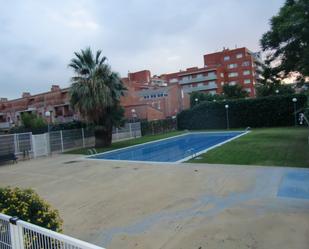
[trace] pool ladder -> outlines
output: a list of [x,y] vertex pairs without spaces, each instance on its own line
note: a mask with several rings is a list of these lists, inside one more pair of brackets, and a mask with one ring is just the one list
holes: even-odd
[[192,159],[197,156],[197,155],[194,150],[195,149],[191,148],[186,151],[186,152],[191,155],[191,159]]

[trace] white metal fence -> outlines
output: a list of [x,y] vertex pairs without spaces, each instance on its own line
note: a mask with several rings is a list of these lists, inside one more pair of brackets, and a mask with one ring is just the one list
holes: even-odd
[[[51,154],[51,153],[64,152],[71,149],[77,148],[90,147],[94,146],[95,139],[94,138],[94,129],[83,129],[78,129],[54,131],[44,134],[34,135],[31,133],[25,133],[4,135],[0,135],[0,155],[14,154],[18,156],[25,157],[31,156],[36,157],[45,156]],[[114,142],[141,136],[141,127],[140,123],[127,123],[123,128],[113,128],[112,141]]]
[[3,155],[13,153],[16,155],[31,153],[33,152],[32,139],[32,133],[20,133],[18,134],[1,135],[0,138],[0,155]]
[[105,249],[95,245],[58,233],[29,223],[0,213],[0,249]]

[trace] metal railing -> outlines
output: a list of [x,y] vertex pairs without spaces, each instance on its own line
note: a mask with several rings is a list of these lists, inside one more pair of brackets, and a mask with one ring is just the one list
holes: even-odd
[[19,155],[27,153],[32,153],[32,133],[28,132],[29,133],[21,133],[15,134],[1,135],[0,138],[0,155],[3,155],[13,153],[16,155]]
[[204,85],[193,87],[183,87],[183,91],[186,93],[190,93],[196,91],[208,90],[217,89],[218,87],[216,83],[210,83],[206,85]]
[[55,232],[21,220],[0,213],[0,249],[105,249],[87,242],[76,239],[72,237]]
[[210,75],[206,76],[201,76],[194,78],[190,77],[188,78],[184,78],[180,80],[179,81],[180,84],[182,84],[195,83],[203,81],[216,80],[217,78],[217,76],[215,75]]
[[10,122],[0,122],[0,129],[7,129],[11,127],[11,126]]
[[[32,156],[35,157],[46,156],[52,153],[63,152],[73,149],[91,147],[95,145],[94,129],[88,129],[80,128],[82,129],[77,129],[53,131],[44,134],[34,135],[31,132],[27,133],[10,134],[6,135],[0,135],[0,155],[14,154],[21,157],[28,159]],[[141,124],[138,122],[134,123],[128,123],[124,125],[124,127],[113,129],[112,140],[113,142],[140,137],[141,135]]]

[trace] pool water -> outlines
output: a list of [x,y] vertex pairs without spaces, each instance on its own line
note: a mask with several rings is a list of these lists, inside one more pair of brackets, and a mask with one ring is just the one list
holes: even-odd
[[180,162],[187,159],[194,154],[195,155],[220,144],[236,138],[239,136],[244,134],[244,132],[200,132],[196,133],[190,133],[170,138],[142,144],[108,152],[97,154],[88,158],[93,159],[118,160],[135,161],[164,162]]

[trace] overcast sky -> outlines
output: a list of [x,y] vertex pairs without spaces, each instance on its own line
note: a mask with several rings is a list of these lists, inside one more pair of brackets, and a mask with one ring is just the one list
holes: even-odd
[[269,29],[269,19],[276,13],[283,4],[284,0],[163,0],[26,0],[0,0],[0,97],[17,98],[26,90],[33,94],[49,90],[52,84],[58,84],[62,87],[68,86],[73,72],[66,67],[74,52],[89,46],[93,49],[102,49],[113,69],[123,76],[129,71],[133,72],[139,70],[150,69],[153,75],[176,71],[192,66],[203,66],[203,54],[218,51],[225,47],[231,48],[245,46],[254,51],[259,51],[259,40],[262,34]]

